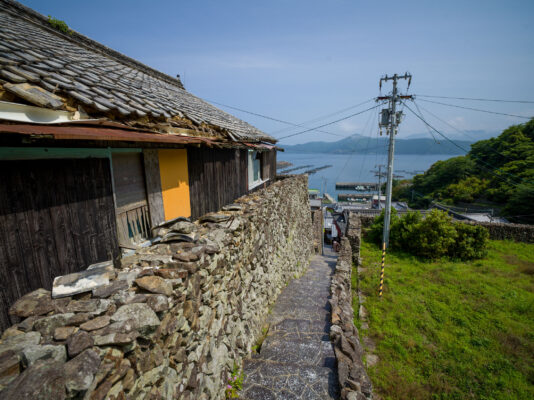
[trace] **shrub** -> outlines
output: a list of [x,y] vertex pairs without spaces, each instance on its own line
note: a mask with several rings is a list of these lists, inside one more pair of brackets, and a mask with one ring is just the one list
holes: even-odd
[[[381,244],[382,239],[384,219],[385,211],[383,210],[380,215],[376,218],[371,226],[367,232],[367,236],[369,240],[376,243]],[[395,225],[398,219],[397,212],[393,207],[391,213],[390,226]]]
[[401,218],[397,217],[392,226],[390,233],[390,247],[401,249],[410,247],[411,243],[410,243],[415,233],[414,231],[420,223],[422,218],[420,213],[416,212],[410,211]]
[[446,213],[442,211],[434,209],[423,219],[412,228],[412,234],[409,238],[408,246],[408,251],[413,254],[428,259],[437,259],[445,256],[449,253],[449,248],[453,245],[457,237],[457,233],[451,217]]
[[456,223],[455,226],[458,236],[456,241],[449,249],[449,257],[451,258],[464,260],[482,258],[486,255],[486,244],[489,237],[489,234],[487,229],[481,226],[471,225],[464,223]]
[[[419,212],[409,212],[399,218],[396,211],[392,210],[391,225],[389,248],[395,250],[402,250],[417,256],[428,259],[436,259],[444,257],[464,260],[482,258],[485,254],[486,243],[489,236],[487,229],[483,227],[461,223],[455,223],[447,213],[439,210],[433,210],[423,218]],[[367,233],[368,239],[381,245],[383,227],[384,211],[375,220]]]

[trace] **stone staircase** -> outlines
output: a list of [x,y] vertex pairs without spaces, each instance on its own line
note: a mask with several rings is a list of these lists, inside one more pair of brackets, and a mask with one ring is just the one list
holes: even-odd
[[338,399],[339,395],[335,356],[329,336],[330,322],[330,306],[328,302],[331,277],[335,267],[336,254],[325,248],[326,256],[315,256],[306,274],[299,279],[294,279],[282,292],[276,302],[268,321],[270,328],[258,354],[245,361],[244,371],[245,377],[240,399],[257,400],[287,400],[291,399],[312,400]]

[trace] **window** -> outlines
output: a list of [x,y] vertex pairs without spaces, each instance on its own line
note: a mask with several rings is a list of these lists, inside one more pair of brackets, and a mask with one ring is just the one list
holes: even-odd
[[261,153],[256,151],[250,150],[248,152],[248,186],[249,190],[250,190],[258,186],[264,182],[262,175],[262,158]]

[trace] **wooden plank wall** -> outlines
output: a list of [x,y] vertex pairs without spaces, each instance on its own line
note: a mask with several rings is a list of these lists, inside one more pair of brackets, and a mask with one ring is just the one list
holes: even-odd
[[144,160],[147,195],[150,216],[151,226],[155,226],[165,221],[161,183],[159,162],[158,149],[144,149],[143,152]]
[[0,330],[5,329],[11,322],[7,312],[10,305],[24,294],[41,287],[50,289],[54,277],[82,270],[91,264],[119,256],[109,159],[61,159],[10,161],[0,161]]
[[[191,218],[195,219],[209,212],[217,211],[223,206],[232,202],[239,197],[247,193],[248,189],[248,150],[217,149],[197,148],[188,148],[188,155],[191,207]],[[276,151],[272,150],[264,154],[263,180],[267,177],[274,179],[276,171]]]
[[276,150],[266,151],[262,153],[262,179],[271,178],[269,179],[274,179],[276,175]]
[[188,163],[191,206],[191,218],[195,219],[209,212],[217,211],[223,206],[230,203],[247,192],[247,155],[246,150],[195,148],[194,148],[188,148]]

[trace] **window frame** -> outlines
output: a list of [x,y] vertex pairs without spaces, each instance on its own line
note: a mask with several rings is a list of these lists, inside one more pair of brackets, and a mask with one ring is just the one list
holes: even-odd
[[[248,190],[251,190],[259,186],[268,180],[263,177],[263,161],[262,153],[255,150],[251,150],[249,149],[247,154],[248,186]],[[257,170],[259,177],[258,179],[254,179],[255,171],[255,165],[257,165]]]

